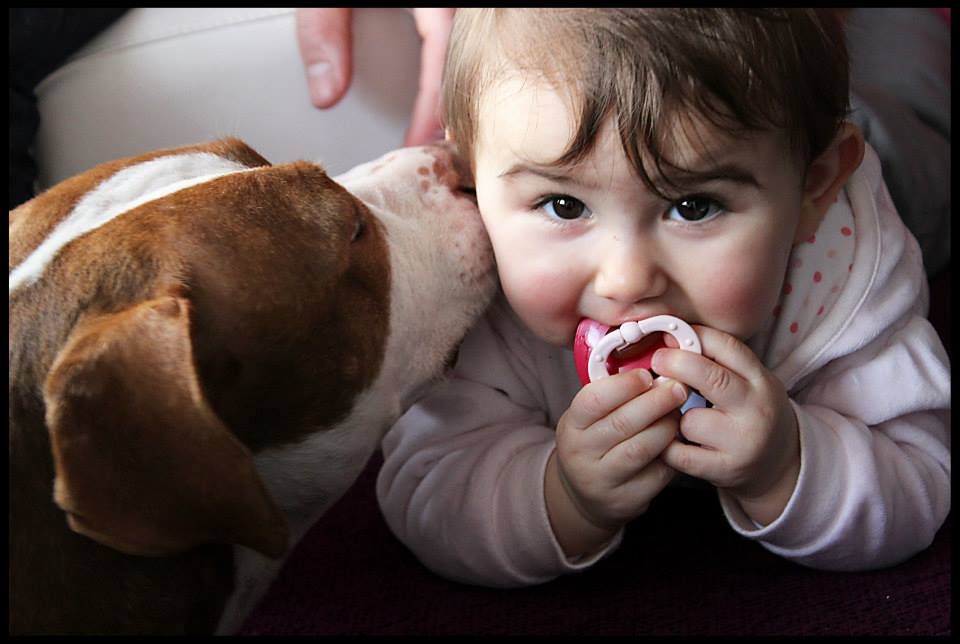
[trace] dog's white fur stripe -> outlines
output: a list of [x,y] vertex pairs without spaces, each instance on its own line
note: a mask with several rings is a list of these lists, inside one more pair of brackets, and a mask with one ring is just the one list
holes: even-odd
[[208,152],[165,156],[122,169],[104,181],[84,196],[43,242],[18,266],[10,273],[8,297],[18,288],[35,282],[60,250],[74,239],[143,204],[182,190],[226,175],[252,169],[240,163]]

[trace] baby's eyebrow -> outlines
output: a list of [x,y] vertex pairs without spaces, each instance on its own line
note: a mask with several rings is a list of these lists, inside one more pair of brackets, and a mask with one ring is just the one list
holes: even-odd
[[512,165],[509,168],[497,175],[498,178],[510,178],[525,174],[530,174],[544,178],[553,182],[571,184],[585,188],[594,188],[595,186],[590,182],[586,181],[571,168],[561,166],[559,167],[519,162]]
[[[667,163],[663,172],[654,182],[658,190],[666,191],[668,187],[675,189],[689,189],[703,184],[722,181],[759,189],[763,186],[753,173],[738,163],[728,162],[696,169],[684,168]],[[597,189],[596,184],[586,180],[573,167],[549,166],[532,163],[517,162],[499,174],[497,178],[511,178],[520,175],[529,174],[543,178],[556,183],[568,184],[587,189]]]
[[762,185],[753,173],[739,164],[730,162],[698,169],[686,169],[673,166],[663,173],[663,178],[671,186],[683,188],[711,182],[723,181],[747,186],[762,190]]

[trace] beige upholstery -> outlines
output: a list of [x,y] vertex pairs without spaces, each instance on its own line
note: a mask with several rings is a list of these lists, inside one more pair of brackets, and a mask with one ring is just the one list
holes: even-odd
[[310,104],[295,34],[294,9],[259,8],[134,8],[75,54],[66,64],[42,81],[37,89],[41,123],[35,142],[40,189],[100,162],[163,147],[194,143],[228,135],[241,137],[274,164],[300,158],[320,161],[333,175],[402,145],[415,97],[419,67],[420,40],[410,13],[402,9],[354,9],[354,78],[347,96],[331,110],[318,110]]

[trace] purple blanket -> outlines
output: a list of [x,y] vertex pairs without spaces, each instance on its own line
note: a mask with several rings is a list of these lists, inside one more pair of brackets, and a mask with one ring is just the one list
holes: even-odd
[[311,530],[295,551],[271,591],[245,625],[242,634],[357,634],[380,635],[408,634],[679,635],[941,635],[950,633],[951,518],[938,534],[932,547],[896,568],[862,573],[838,573],[810,570],[776,557],[729,530],[712,491],[677,488],[665,491],[642,518],[629,525],[622,548],[590,570],[533,588],[498,590],[461,585],[439,578],[421,565],[389,531],[376,506],[373,483],[381,460],[377,455],[353,489]]

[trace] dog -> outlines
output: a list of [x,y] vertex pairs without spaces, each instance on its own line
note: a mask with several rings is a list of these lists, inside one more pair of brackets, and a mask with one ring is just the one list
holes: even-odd
[[492,250],[453,154],[443,145],[397,150],[333,179],[316,163],[301,161],[274,166],[237,138],[203,144],[164,150],[100,165],[47,190],[9,213],[10,633],[69,634],[233,633],[266,591],[294,544],[354,482],[391,424],[448,367],[464,334],[497,290]]

